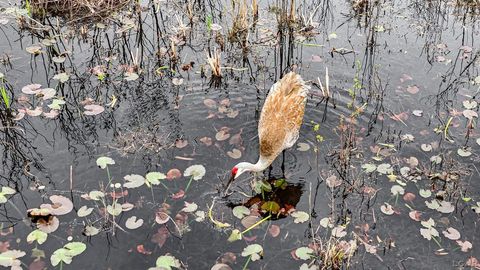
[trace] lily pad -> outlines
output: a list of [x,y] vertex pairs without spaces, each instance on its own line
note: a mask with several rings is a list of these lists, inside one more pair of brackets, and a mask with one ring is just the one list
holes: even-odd
[[125,224],[126,228],[131,229],[131,230],[136,229],[142,226],[144,222],[143,219],[137,219],[137,217],[135,216],[133,216],[127,219]]
[[309,220],[310,216],[309,214],[303,211],[296,211],[291,214],[291,215],[294,219],[294,223],[303,223]]
[[238,218],[241,219],[245,216],[251,215],[250,214],[250,210],[246,207],[242,205],[241,205],[233,208],[233,215]]
[[251,260],[254,261],[260,259],[263,253],[263,248],[261,245],[257,244],[251,244],[244,248],[244,249],[241,254],[244,258],[245,257],[251,256]]
[[299,258],[303,260],[307,260],[311,259],[314,255],[313,256],[314,250],[308,247],[300,247],[295,250],[295,255]]
[[103,169],[104,169],[109,165],[114,165],[115,163],[115,162],[112,158],[108,157],[99,157],[96,162],[97,166],[98,166]]

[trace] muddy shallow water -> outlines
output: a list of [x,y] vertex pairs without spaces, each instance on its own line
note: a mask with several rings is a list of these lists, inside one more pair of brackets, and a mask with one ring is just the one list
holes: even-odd
[[[352,254],[340,253],[335,261],[338,268],[367,269],[447,269],[480,268],[477,225],[480,211],[480,189],[478,170],[477,96],[480,86],[477,8],[443,1],[383,1],[361,5],[340,1],[322,0],[295,4],[295,23],[282,21],[284,11],[292,15],[288,1],[270,1],[259,3],[258,18],[254,22],[250,2],[247,9],[247,30],[231,33],[242,3],[161,1],[128,5],[110,19],[64,23],[70,19],[50,17],[29,19],[29,15],[11,8],[23,5],[6,5],[2,13],[2,73],[11,111],[2,103],[1,128],[2,154],[1,185],[16,189],[1,209],[3,229],[0,251],[19,250],[26,252],[19,259],[25,269],[52,269],[52,253],[70,241],[86,243],[86,250],[73,258],[70,265],[55,266],[73,269],[147,269],[155,266],[157,258],[168,253],[178,259],[185,269],[209,269],[217,263],[225,263],[235,269],[260,269],[286,269],[315,267],[336,268],[326,262],[328,247],[351,245]],[[298,143],[278,158],[263,176],[302,185],[302,195],[294,209],[308,213],[310,218],[300,223],[291,216],[267,221],[244,235],[244,240],[227,242],[233,228],[244,230],[246,226],[232,212],[230,205],[244,202],[252,193],[249,174],[235,182],[233,195],[223,200],[218,192],[234,165],[241,161],[255,162],[258,157],[257,125],[261,107],[271,85],[285,73],[293,68],[312,86]],[[44,244],[28,243],[26,239],[36,226],[27,215],[27,210],[49,202],[50,195],[61,195],[73,201],[74,211],[58,216],[59,228],[50,234]],[[206,171],[201,180],[193,181],[183,196],[190,177],[180,176],[150,187],[124,188],[125,176],[179,170],[182,175],[190,165],[203,165]],[[222,80],[213,84],[206,55],[221,47]],[[42,101],[42,97],[24,93],[21,88],[34,83],[57,90],[54,96]],[[263,246],[263,258],[253,262],[240,254],[250,243]],[[51,112],[48,106],[57,99],[67,102],[57,109],[58,115],[51,117],[26,110],[40,106],[44,112]],[[114,202],[133,204],[133,209],[115,216],[103,209]],[[93,190],[105,190],[105,205],[84,196]],[[104,155],[116,161],[107,171],[98,167],[95,161]],[[325,85],[326,67],[329,75],[330,99],[321,95],[318,79]],[[125,223],[132,215],[144,220],[140,228],[128,229]],[[294,254],[298,247],[312,247],[312,253],[306,261]],[[166,207],[171,219],[160,225],[155,213]],[[77,215],[83,205],[94,209],[85,218]],[[182,211],[186,202],[199,205],[195,212]],[[85,226],[98,228],[98,235],[85,236]],[[88,113],[87,105],[100,105],[105,110]],[[44,256],[31,256],[34,247],[44,251]],[[229,223],[230,227],[218,228],[213,221]],[[67,73],[66,81],[57,75]],[[197,211],[204,211],[204,220]]]

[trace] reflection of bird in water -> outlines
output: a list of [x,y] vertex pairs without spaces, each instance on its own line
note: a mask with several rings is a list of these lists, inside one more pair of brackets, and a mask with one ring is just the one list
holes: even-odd
[[279,81],[272,86],[264,104],[261,113],[258,128],[259,146],[259,159],[256,164],[245,162],[239,163],[233,167],[230,180],[227,185],[227,189],[231,182],[245,172],[260,172],[266,169],[282,151],[293,146],[299,137],[299,130],[302,123],[308,91],[310,87],[306,85],[300,75],[290,72]]

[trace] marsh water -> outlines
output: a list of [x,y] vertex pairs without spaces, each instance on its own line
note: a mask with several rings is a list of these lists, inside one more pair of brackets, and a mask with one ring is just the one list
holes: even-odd
[[[288,1],[259,1],[256,17],[251,1],[166,1],[135,2],[112,11],[110,17],[36,15],[25,9],[25,3],[2,3],[1,39],[3,86],[9,101],[2,100],[0,136],[2,151],[1,186],[15,188],[15,194],[4,195],[7,199],[0,210],[3,229],[0,238],[3,266],[8,249],[25,252],[18,259],[23,269],[147,269],[156,265],[157,258],[168,254],[179,260],[178,269],[330,269],[479,269],[480,180],[477,168],[480,138],[477,131],[477,103],[480,86],[480,63],[478,45],[480,8],[467,1],[300,1],[292,4]],[[223,199],[221,192],[233,166],[240,161],[256,162],[258,155],[257,128],[260,110],[272,84],[291,69],[300,74],[311,87],[298,143],[279,157],[261,177],[268,179],[284,179],[293,188],[280,196],[294,196],[292,208],[309,214],[305,221],[289,215],[264,221],[235,242],[227,241],[233,229],[243,230],[253,224],[232,214],[232,205],[244,204],[254,193],[250,184],[252,176],[245,173],[232,187],[233,194]],[[43,244],[27,242],[27,237],[37,226],[26,212],[50,201],[51,195],[62,195],[73,202],[74,211],[57,217],[60,223]],[[70,241],[86,243],[86,250],[67,263],[52,265],[51,255]],[[145,175],[153,171],[168,175],[160,184],[123,188],[127,175]],[[241,253],[251,243],[263,246],[262,258],[254,261]],[[191,165],[203,165],[206,174],[197,181],[183,175]],[[215,77],[206,57],[219,53],[221,78]],[[134,209],[113,214],[105,208],[116,203],[131,203]],[[96,165],[99,157],[108,157],[115,161],[103,169]],[[102,191],[106,198],[99,202],[86,195],[95,190]],[[140,227],[125,225],[132,215],[144,220]],[[310,247],[308,258],[299,258],[296,249]],[[157,220],[159,208],[171,217],[165,222]],[[325,89],[328,68],[329,96],[321,92],[320,81]],[[54,88],[54,96],[38,92],[38,88]],[[89,215],[78,214],[82,205],[93,209]],[[197,210],[185,209],[185,202],[197,204]],[[85,227],[98,229],[98,233],[85,233]]]

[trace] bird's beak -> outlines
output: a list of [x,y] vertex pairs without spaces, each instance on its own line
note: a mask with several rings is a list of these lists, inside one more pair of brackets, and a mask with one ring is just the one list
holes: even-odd
[[235,174],[231,174],[230,178],[227,184],[225,191],[227,191],[232,182],[234,181],[236,177],[235,177],[236,175]]

